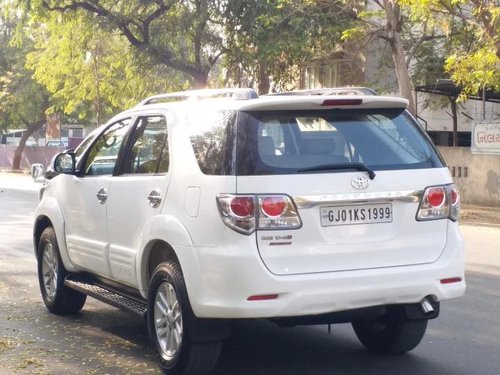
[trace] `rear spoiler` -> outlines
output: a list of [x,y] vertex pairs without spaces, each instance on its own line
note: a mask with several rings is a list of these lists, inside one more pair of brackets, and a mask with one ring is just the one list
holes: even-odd
[[277,96],[261,96],[258,100],[246,102],[239,108],[242,110],[301,110],[335,109],[333,108],[347,109],[359,108],[361,109],[394,108],[407,109],[409,102],[407,99],[395,97],[377,96],[373,95],[367,96],[338,95],[326,96],[312,96],[310,95],[304,96],[292,95],[294,96],[279,95]]

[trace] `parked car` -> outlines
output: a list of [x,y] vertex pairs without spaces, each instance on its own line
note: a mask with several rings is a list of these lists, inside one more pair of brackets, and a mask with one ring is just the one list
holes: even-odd
[[88,295],[144,317],[162,368],[169,374],[208,373],[215,366],[232,321],[263,317],[281,325],[351,323],[358,338],[369,351],[384,354],[400,354],[416,348],[424,335],[428,320],[438,317],[441,302],[464,294],[464,247],[457,223],[460,203],[459,193],[441,156],[406,108],[406,99],[373,95],[372,91],[329,91],[327,95],[295,94],[259,97],[250,89],[181,92],[155,96],[118,115],[87,137],[77,149],[56,155],[52,168],[56,176],[48,181],[37,209],[33,232],[42,300],[54,314],[71,314],[82,310]]
[[25,146],[29,147],[38,146],[37,140],[32,137],[29,137],[26,141]]
[[44,145],[47,147],[66,147],[66,145],[62,140],[56,139],[52,139],[54,140],[47,140],[46,144]]

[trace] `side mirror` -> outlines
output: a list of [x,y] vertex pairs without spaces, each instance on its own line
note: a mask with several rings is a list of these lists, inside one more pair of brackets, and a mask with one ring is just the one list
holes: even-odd
[[61,153],[56,156],[53,161],[53,168],[54,172],[58,173],[69,174],[75,174],[76,162],[75,156],[73,153],[69,153],[65,152],[66,153]]
[[31,169],[31,175],[34,181],[37,182],[45,182],[45,169],[43,165],[38,163],[34,164],[32,164]]

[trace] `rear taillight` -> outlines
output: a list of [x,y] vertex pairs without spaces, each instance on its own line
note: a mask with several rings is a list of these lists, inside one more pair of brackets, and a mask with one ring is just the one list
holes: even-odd
[[453,184],[450,187],[450,199],[451,203],[450,212],[450,219],[454,221],[457,221],[459,217],[460,211],[460,194],[457,186]]
[[230,202],[230,209],[232,214],[237,217],[242,218],[253,216],[254,212],[254,201],[253,197],[234,197]]
[[255,199],[253,195],[245,195],[247,196],[240,195],[238,196],[225,194],[217,196],[217,202],[220,214],[224,223],[231,228],[241,233],[248,234],[252,233],[255,229]]
[[274,196],[270,197],[266,197],[260,201],[261,209],[264,214],[268,217],[278,217],[282,215],[287,207],[287,202],[285,197],[281,196]]
[[228,226],[239,233],[250,234],[257,230],[296,229],[301,227],[302,223],[294,203],[292,199],[286,195],[241,195],[221,194],[217,196],[217,203],[222,220]]
[[286,195],[258,195],[257,198],[259,209],[257,215],[258,224],[257,229],[296,229],[302,226],[301,220],[295,205],[290,197]]
[[442,207],[446,202],[446,189],[443,187],[434,187],[428,189],[427,196],[428,203],[429,203],[431,207],[437,209]]
[[429,187],[425,189],[417,214],[417,220],[422,221],[431,220],[446,219],[448,218],[454,221],[458,220],[460,204],[460,198],[458,188],[453,184]]

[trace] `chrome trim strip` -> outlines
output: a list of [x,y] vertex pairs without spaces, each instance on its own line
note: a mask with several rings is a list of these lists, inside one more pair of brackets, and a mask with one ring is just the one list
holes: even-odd
[[371,192],[349,193],[345,193],[322,195],[317,195],[295,196],[294,200],[298,208],[311,208],[319,205],[323,205],[343,203],[358,203],[367,202],[371,203],[393,201],[401,201],[411,203],[418,203],[422,198],[424,191],[422,190],[407,190],[405,191]]

